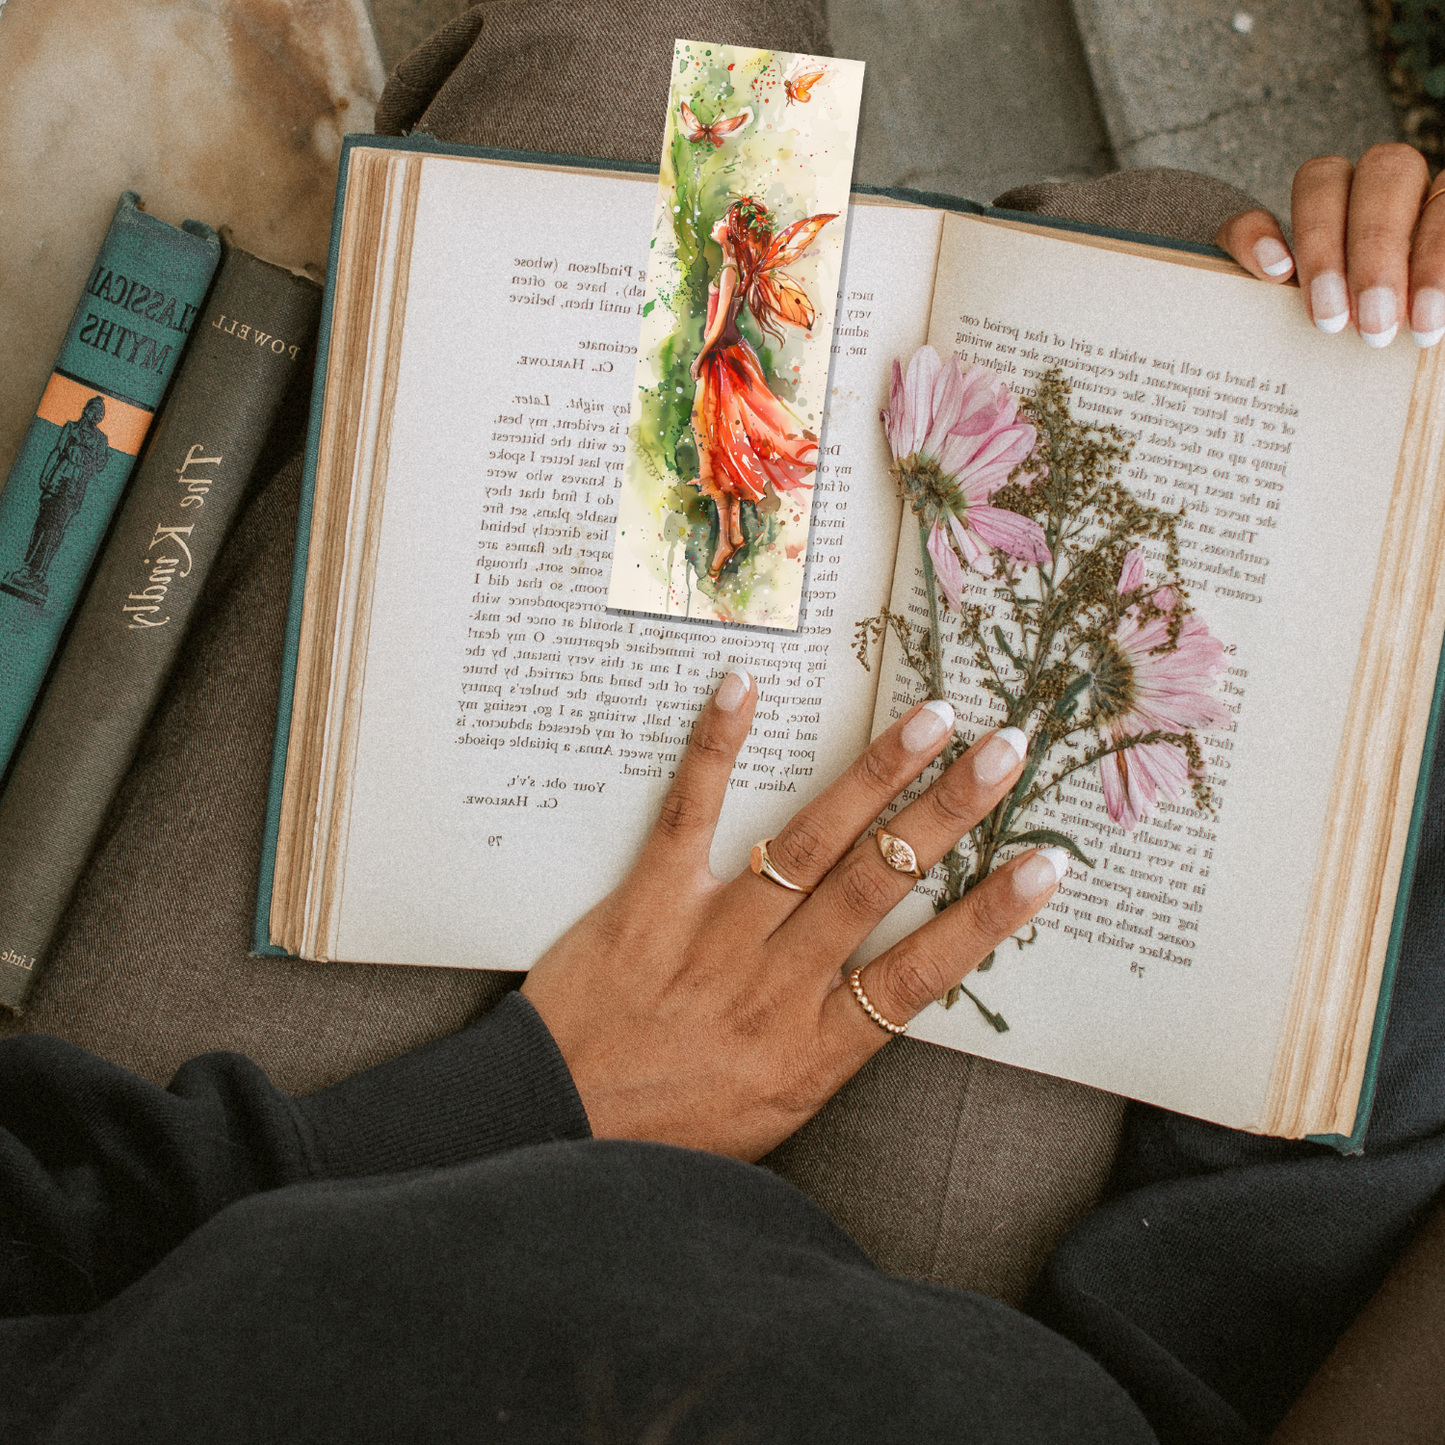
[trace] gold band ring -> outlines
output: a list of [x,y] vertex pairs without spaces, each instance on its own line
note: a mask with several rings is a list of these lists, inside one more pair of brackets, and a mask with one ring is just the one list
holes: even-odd
[[925,876],[919,865],[913,849],[906,841],[879,828],[876,835],[879,850],[884,862],[892,869],[918,879]]
[[855,967],[848,976],[848,984],[854,996],[863,1010],[872,1021],[882,1029],[893,1035],[901,1035],[907,1033],[907,1025],[894,1024],[883,1016],[867,997],[861,982],[861,967]]
[[1421,205],[1420,209],[1422,213],[1427,206],[1434,200],[1445,194],[1445,183],[1437,187],[1428,193]]
[[751,871],[758,876],[766,878],[785,889],[806,895],[812,892],[813,888],[799,885],[787,878],[776,869],[769,858],[768,846],[774,839],[768,838],[754,845],[751,851],[750,862]]

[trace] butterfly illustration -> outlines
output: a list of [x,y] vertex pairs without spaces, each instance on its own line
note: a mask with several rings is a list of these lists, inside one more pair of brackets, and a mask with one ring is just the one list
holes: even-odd
[[783,83],[788,103],[806,103],[810,100],[812,89],[828,75],[827,67],[819,65],[815,58],[800,55],[794,57],[784,77]]
[[837,217],[837,212],[808,217],[792,224],[776,236],[749,279],[746,293],[749,307],[763,329],[781,339],[782,331],[773,324],[774,319],[788,322],[810,332],[815,319],[814,307],[799,284],[784,273],[785,269],[803,258],[809,246],[826,224]]
[[749,123],[753,116],[752,108],[746,108],[731,117],[721,117],[709,124],[704,124],[699,121],[686,101],[681,101],[679,108],[681,128],[686,139],[693,143],[710,142],[714,148],[720,148],[726,138]]

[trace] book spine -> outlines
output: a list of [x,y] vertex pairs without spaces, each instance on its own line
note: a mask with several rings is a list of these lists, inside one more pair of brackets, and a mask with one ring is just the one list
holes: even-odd
[[220,257],[220,240],[210,228],[192,220],[177,228],[144,213],[134,191],[122,195],[47,384],[0,497],[0,775],[11,756],[58,643],[200,309]]
[[321,301],[320,286],[230,246],[196,329],[194,340],[163,410],[15,763],[0,805],[0,1005],[22,1010],[75,885],[178,655],[204,582],[239,508],[263,445],[315,336]]

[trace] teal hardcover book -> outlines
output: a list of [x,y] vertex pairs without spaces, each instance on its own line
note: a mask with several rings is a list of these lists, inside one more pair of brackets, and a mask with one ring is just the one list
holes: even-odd
[[[653,223],[646,167],[358,135],[345,142],[307,454],[253,949],[327,960],[522,968],[620,879],[659,804],[694,710],[726,664],[743,663],[759,681],[761,727],[735,773],[712,857],[726,875],[919,694],[897,655],[866,674],[853,654],[854,625],[885,600],[896,615],[920,609],[917,530],[901,523],[878,413],[889,402],[888,367],[924,341],[984,365],[1019,389],[1052,370],[1070,377],[1079,420],[1131,433],[1127,486],[1180,519],[1180,574],[1230,651],[1219,691],[1230,716],[1204,758],[1225,802],[1217,818],[1177,800],[1135,826],[1120,826],[1084,764],[1046,800],[1046,823],[1070,830],[1093,862],[1062,882],[1027,950],[1004,949],[977,985],[1012,1027],[999,1035],[968,1008],[928,1010],[909,1027],[915,1036],[1245,1129],[1360,1150],[1368,1123],[1438,722],[1445,597],[1445,358],[1321,339],[1290,290],[1261,286],[1213,248],[907,192],[855,190],[817,483],[818,555],[800,637],[609,609],[603,600],[631,387],[647,243],[667,244],[667,222]],[[692,586],[676,514],[689,500],[683,480],[659,514],[660,563]],[[926,879],[864,946],[868,957],[933,915]],[[966,732],[998,724],[964,661],[948,679]],[[535,859],[566,855],[567,890],[537,889]]]
[[210,227],[191,220],[176,228],[144,213],[135,192],[123,194],[0,499],[0,773],[9,761],[63,631],[178,361],[220,258],[220,241]]

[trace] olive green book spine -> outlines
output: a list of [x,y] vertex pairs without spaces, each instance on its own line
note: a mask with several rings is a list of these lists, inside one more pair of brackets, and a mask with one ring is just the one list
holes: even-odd
[[322,293],[318,284],[228,245],[218,278],[195,328],[193,341],[141,461],[0,800],[0,1004],[21,1012],[114,796],[144,738],[150,717],[178,655],[206,578],[238,511],[264,444],[315,338]]
[[121,198],[0,498],[0,776],[9,761],[168,385],[178,365],[220,258],[220,241],[210,227],[191,220],[176,228],[144,212],[134,191]]

